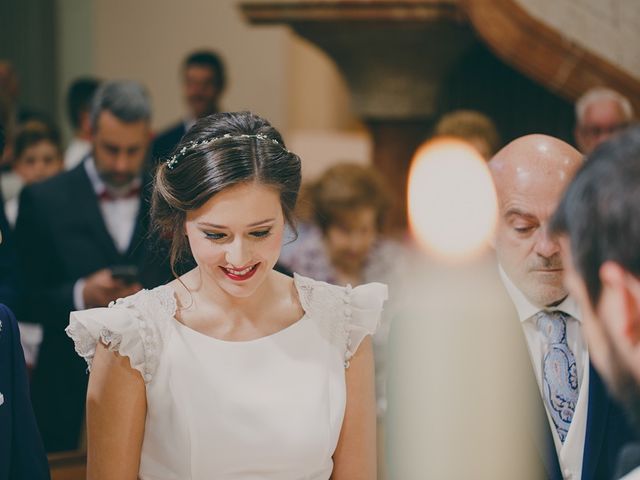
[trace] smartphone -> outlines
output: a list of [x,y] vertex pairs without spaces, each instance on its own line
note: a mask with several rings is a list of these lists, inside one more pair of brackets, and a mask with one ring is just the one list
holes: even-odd
[[116,265],[110,268],[111,274],[113,278],[122,282],[128,285],[138,282],[139,272],[138,267],[134,265]]

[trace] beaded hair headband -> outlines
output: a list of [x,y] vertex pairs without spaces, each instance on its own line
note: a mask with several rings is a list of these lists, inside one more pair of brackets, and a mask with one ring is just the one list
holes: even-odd
[[280,142],[263,134],[239,134],[235,135],[227,133],[221,136],[213,137],[197,141],[193,141],[184,146],[175,154],[166,161],[167,168],[172,170],[186,154],[188,152],[196,147],[210,144],[223,139],[248,138],[254,138],[258,140],[270,142],[278,146],[287,153],[290,153]]

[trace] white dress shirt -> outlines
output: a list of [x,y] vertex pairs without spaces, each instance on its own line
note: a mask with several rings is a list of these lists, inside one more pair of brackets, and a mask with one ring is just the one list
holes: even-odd
[[[109,199],[100,199],[99,204],[103,219],[109,233],[113,240],[117,250],[123,254],[128,250],[134,231],[140,206],[140,195],[119,197],[122,192],[113,191],[109,189],[99,176],[93,157],[89,157],[84,163],[86,171],[97,197],[101,197],[107,190],[111,191],[113,198]],[[86,308],[82,294],[86,279],[79,279],[74,286],[74,303],[76,310],[82,310]],[[136,178],[132,184],[127,186],[127,190],[141,187],[141,178]]]
[[15,171],[12,170],[4,172],[0,175],[0,189],[3,198],[5,202],[14,197],[18,197],[24,185],[24,183],[22,179]]
[[578,373],[579,395],[571,425],[564,444],[560,439],[546,404],[543,400],[562,473],[565,480],[580,480],[582,473],[582,468],[588,409],[589,375],[589,359],[587,347],[581,329],[581,314],[576,303],[572,298],[568,297],[561,303],[554,307],[542,309],[532,304],[526,297],[513,283],[500,266],[500,276],[516,308],[525,336],[534,372],[541,394],[541,399],[544,398],[542,384],[543,360],[548,348],[548,341],[543,333],[537,327],[534,316],[542,310],[551,311],[559,310],[573,317],[567,321],[567,342],[576,359],[576,369]]
[[43,332],[42,325],[28,323],[18,322],[18,326],[20,331],[20,340],[27,366],[32,367],[36,365],[38,357],[40,345],[42,344]]
[[620,480],[640,480],[640,467],[638,467],[633,470],[627,474],[623,477],[620,478]]
[[4,206],[5,208],[5,216],[9,225],[12,229],[15,228],[16,223],[18,214],[19,201],[19,197],[15,196],[6,201]]

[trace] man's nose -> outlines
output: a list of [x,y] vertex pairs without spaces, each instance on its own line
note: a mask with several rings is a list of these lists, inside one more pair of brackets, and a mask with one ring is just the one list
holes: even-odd
[[550,235],[547,225],[539,231],[535,246],[535,250],[537,254],[546,258],[549,258],[556,254],[560,253],[560,246],[558,240],[554,236]]
[[121,173],[128,172],[130,168],[130,159],[126,152],[119,152],[115,159],[114,166],[114,171]]

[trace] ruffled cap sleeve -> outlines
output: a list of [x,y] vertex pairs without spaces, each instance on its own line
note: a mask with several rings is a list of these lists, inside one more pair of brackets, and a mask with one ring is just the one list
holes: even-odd
[[348,368],[350,360],[356,352],[363,339],[368,335],[373,335],[377,330],[381,317],[384,303],[388,298],[388,290],[387,286],[381,283],[369,283],[353,288],[349,286],[344,288],[345,302],[345,312],[344,310],[346,341],[345,366]]
[[70,317],[70,322],[65,331],[74,343],[76,352],[86,360],[90,371],[98,342],[102,343],[112,351],[129,358],[131,367],[139,371],[147,384],[152,380],[156,369],[162,342],[158,319],[159,315],[147,317],[137,303],[135,298],[150,292],[143,291],[131,297],[114,302],[107,308],[97,308],[83,311],[71,312]]

